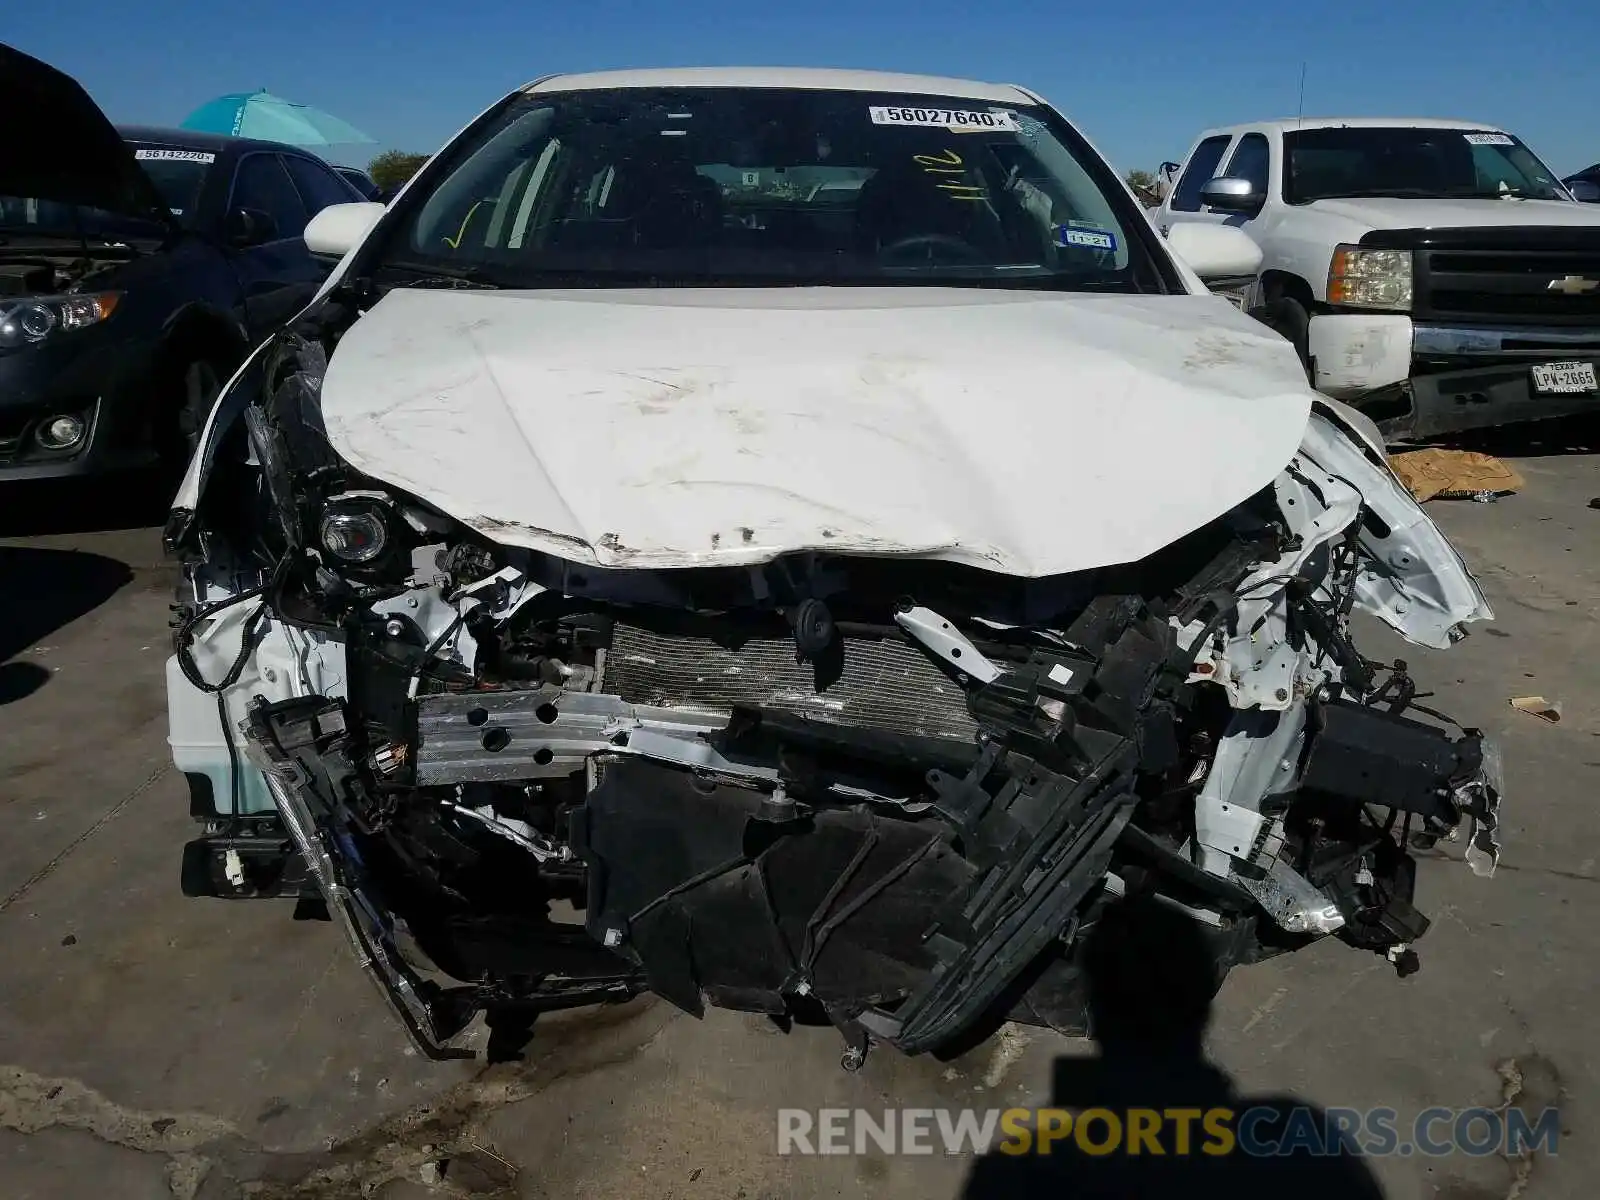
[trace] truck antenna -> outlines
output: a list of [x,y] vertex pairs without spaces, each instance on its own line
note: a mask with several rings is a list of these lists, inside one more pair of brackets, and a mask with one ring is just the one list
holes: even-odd
[[1304,110],[1305,84],[1307,63],[1303,60],[1299,86],[1299,95],[1297,119],[1297,129],[1303,120]]

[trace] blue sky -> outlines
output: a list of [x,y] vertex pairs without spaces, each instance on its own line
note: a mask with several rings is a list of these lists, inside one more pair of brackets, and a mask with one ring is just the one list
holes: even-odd
[[[605,0],[390,0],[382,4],[274,0],[249,4],[73,0],[67,4],[6,4],[0,38],[75,75],[115,120],[172,125],[214,94],[260,88],[337,113],[389,147],[429,151],[506,91],[542,73],[624,66],[762,64],[870,67],[967,76],[1027,84],[1057,104],[1123,170],[1181,157],[1203,126],[1294,114],[1302,60],[1307,63],[1307,114],[1445,116],[1499,124],[1518,133],[1561,174],[1600,160],[1594,47],[1600,43],[1598,0],[1352,0],[1348,3],[1218,4],[1195,0],[1111,0],[1099,6],[977,3],[972,0],[809,0],[794,4],[693,0],[651,5]],[[364,163],[372,147],[330,156]]]

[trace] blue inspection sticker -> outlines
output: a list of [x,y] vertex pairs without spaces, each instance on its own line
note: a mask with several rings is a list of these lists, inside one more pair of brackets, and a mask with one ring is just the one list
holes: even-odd
[[1075,223],[1056,227],[1056,245],[1063,247],[1080,247],[1114,252],[1117,248],[1117,240],[1115,234],[1108,230],[1092,227],[1084,227]]

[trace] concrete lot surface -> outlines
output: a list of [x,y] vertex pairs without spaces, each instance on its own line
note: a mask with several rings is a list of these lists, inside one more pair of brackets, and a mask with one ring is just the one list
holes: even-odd
[[[437,1065],[418,1060],[328,923],[292,921],[290,905],[186,900],[178,892],[179,847],[191,832],[184,788],[167,761],[162,674],[171,581],[149,503],[34,491],[0,496],[0,922],[0,1191],[9,1200],[51,1197],[620,1197],[955,1196],[968,1163],[942,1156],[777,1157],[775,1108],[1001,1106],[1046,1096],[1051,1059],[1085,1047],[1039,1031],[1012,1030],[953,1064],[875,1051],[859,1075],[841,1072],[837,1036],[815,1028],[782,1035],[757,1018],[714,1011],[702,1023],[651,1000],[543,1021],[521,1061]],[[1556,430],[1543,441],[1506,445],[1528,488],[1493,505],[1438,501],[1428,506],[1479,571],[1499,618],[1447,654],[1416,650],[1368,628],[1361,646],[1376,657],[1404,654],[1434,704],[1500,737],[1508,759],[1503,862],[1493,881],[1473,877],[1450,846],[1420,865],[1419,905],[1434,918],[1417,975],[1400,981],[1385,962],[1330,941],[1289,959],[1233,972],[1220,997],[1210,1037],[1215,1058],[1249,1091],[1289,1091],[1324,1106],[1559,1105],[1565,1132],[1555,1158],[1394,1157],[1373,1165],[1396,1200],[1543,1200],[1594,1195],[1600,1106],[1600,934],[1596,934],[1600,846],[1600,512],[1586,506],[1600,491],[1594,448]],[[1559,725],[1514,712],[1507,699],[1534,692],[1563,702]]]

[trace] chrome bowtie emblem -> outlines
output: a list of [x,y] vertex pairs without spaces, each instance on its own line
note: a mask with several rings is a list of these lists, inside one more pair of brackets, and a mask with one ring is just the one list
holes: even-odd
[[1574,275],[1569,275],[1562,278],[1553,280],[1547,285],[1547,290],[1560,292],[1566,295],[1573,296],[1584,294],[1592,291],[1600,286],[1600,280],[1596,280]]

